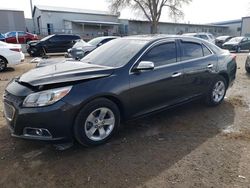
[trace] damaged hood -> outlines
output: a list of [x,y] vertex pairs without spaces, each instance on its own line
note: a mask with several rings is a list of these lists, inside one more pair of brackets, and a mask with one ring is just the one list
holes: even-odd
[[103,66],[85,63],[77,61],[71,62],[73,61],[67,61],[65,62],[47,66],[39,68],[34,69],[24,74],[19,78],[18,82],[25,83],[26,83],[33,86],[39,86],[52,84],[68,82],[85,80],[98,78],[110,76],[113,72],[115,68]]

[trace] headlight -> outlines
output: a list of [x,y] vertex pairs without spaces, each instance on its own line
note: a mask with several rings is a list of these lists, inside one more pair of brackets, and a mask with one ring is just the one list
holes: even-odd
[[31,94],[26,97],[23,103],[23,106],[26,107],[38,107],[47,106],[55,103],[64,97],[69,93],[72,88],[72,86],[68,86],[68,87],[59,88],[55,89],[52,89],[40,92],[34,93]]

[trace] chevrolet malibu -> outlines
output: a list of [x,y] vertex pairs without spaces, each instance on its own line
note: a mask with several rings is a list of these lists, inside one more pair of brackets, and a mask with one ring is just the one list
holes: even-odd
[[117,132],[121,121],[131,119],[185,103],[193,100],[202,98],[208,106],[218,106],[223,100],[227,90],[232,84],[235,78],[236,70],[235,56],[202,39],[179,36],[136,36],[116,39],[98,48],[86,56],[80,61],[61,63],[31,70],[20,77],[15,79],[8,84],[3,96],[5,116],[13,137],[57,142],[77,140],[81,144],[87,146],[93,146],[105,143]]

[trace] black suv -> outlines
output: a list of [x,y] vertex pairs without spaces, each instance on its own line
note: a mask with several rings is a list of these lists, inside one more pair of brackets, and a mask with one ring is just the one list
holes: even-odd
[[53,34],[55,35],[50,35],[46,37],[39,41],[32,41],[27,44],[27,52],[28,52],[30,56],[42,56],[46,54],[47,53],[63,53],[65,52],[74,45],[76,40],[81,39],[80,36],[76,35],[64,34]]

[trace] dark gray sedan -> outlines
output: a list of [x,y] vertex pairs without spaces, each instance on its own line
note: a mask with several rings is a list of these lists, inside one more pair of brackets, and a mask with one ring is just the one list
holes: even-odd
[[246,37],[237,37],[230,39],[230,40],[222,45],[223,50],[224,49],[227,49],[231,51],[241,52],[239,51],[244,50],[249,50],[250,48],[250,39]]
[[157,35],[159,36],[136,36],[126,37],[114,40],[98,48],[79,61],[61,63],[34,69],[13,80],[8,84],[3,96],[4,104],[4,113],[13,137],[56,142],[77,140],[80,144],[88,146],[95,146],[106,142],[119,130],[120,122],[140,117],[148,114],[177,106],[201,98],[208,106],[217,106],[222,102],[227,90],[233,83],[237,69],[236,64],[236,56],[204,40],[192,37]]

